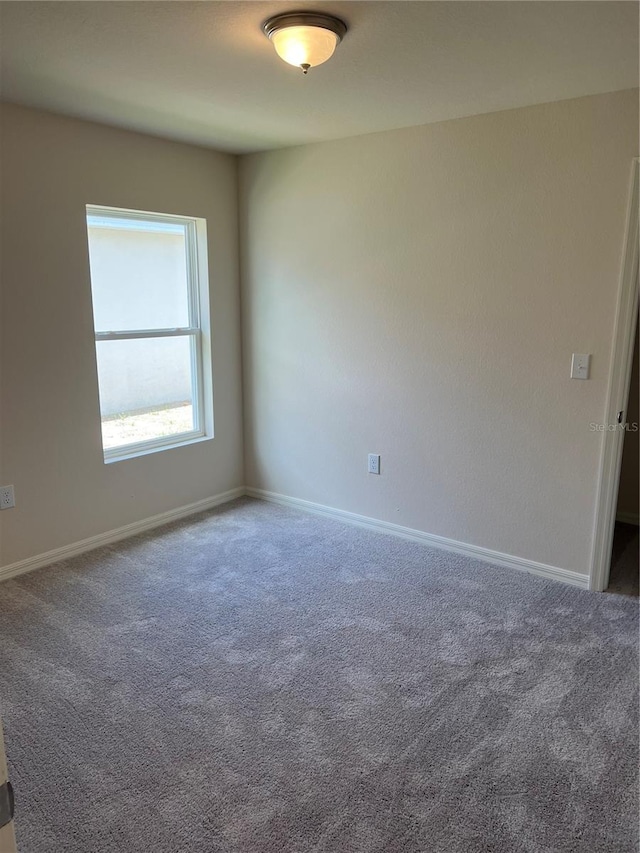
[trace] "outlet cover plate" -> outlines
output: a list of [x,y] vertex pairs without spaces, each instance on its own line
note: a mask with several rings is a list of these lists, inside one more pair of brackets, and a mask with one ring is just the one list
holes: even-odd
[[0,510],[8,509],[15,507],[14,485],[9,485],[7,486],[0,486]]

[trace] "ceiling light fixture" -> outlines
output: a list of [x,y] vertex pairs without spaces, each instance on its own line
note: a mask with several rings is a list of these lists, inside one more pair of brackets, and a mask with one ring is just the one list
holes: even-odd
[[347,32],[347,26],[341,19],[325,14],[301,11],[303,12],[281,14],[270,18],[262,25],[263,32],[271,40],[278,55],[286,62],[301,69],[305,75],[310,68],[326,62],[333,54],[337,45]]

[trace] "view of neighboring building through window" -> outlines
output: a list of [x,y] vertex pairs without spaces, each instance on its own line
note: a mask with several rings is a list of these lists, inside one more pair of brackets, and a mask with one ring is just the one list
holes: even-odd
[[177,445],[208,434],[204,404],[206,379],[203,360],[202,302],[206,303],[206,226],[205,221],[183,217],[106,208],[88,205],[86,210],[103,444],[105,461]]

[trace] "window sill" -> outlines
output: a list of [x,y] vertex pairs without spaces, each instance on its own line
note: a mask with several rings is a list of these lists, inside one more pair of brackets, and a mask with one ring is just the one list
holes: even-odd
[[124,448],[122,453],[114,452],[113,455],[104,455],[104,463],[107,464],[133,459],[141,456],[145,456],[190,445],[212,440],[214,435],[197,435],[183,440],[151,447],[130,449]]

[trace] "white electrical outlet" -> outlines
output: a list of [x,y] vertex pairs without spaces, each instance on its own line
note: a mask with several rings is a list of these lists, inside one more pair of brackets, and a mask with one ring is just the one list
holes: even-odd
[[14,485],[9,485],[7,486],[0,486],[0,510],[8,509],[15,507]]
[[380,455],[371,453],[368,456],[368,472],[372,474],[380,474]]

